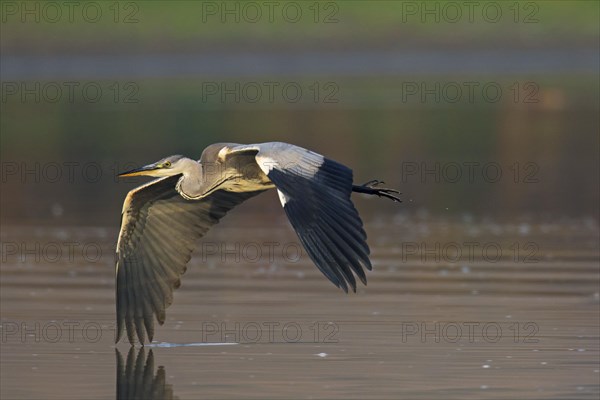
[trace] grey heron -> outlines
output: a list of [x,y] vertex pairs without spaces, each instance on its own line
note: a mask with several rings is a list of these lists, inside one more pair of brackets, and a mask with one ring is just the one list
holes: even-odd
[[354,185],[352,169],[312,151],[288,143],[271,142],[258,144],[244,145],[232,143],[219,143],[208,146],[198,161],[178,155],[167,157],[146,166],[119,174],[120,177],[146,175],[158,178],[129,191],[124,201],[120,231],[117,244],[116,271],[116,306],[117,322],[116,343],[120,340],[125,327],[130,344],[134,343],[135,335],[143,346],[146,336],[151,343],[154,335],[154,317],[161,326],[165,320],[165,310],[173,302],[173,291],[180,286],[180,280],[195,247],[195,242],[201,237],[229,211],[246,200],[273,187],[277,190],[281,204],[308,255],[320,270],[333,284],[347,292],[349,286],[356,292],[356,276],[366,285],[365,268],[371,271],[370,252],[361,220],[350,198],[352,192],[365,193],[400,201],[397,190],[376,187],[383,182],[371,181],[363,185]]

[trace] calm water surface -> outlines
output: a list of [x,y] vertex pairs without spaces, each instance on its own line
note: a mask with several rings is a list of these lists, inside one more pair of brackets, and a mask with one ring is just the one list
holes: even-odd
[[327,282],[304,254],[298,255],[296,238],[282,219],[255,229],[252,219],[231,215],[205,238],[192,260],[163,327],[157,327],[154,344],[132,350],[127,342],[114,345],[114,227],[2,227],[3,256],[1,273],[2,327],[2,399],[195,398],[522,398],[597,398],[600,391],[598,225],[594,219],[569,219],[541,222],[507,222],[473,218],[451,219],[401,215],[366,221],[374,266],[367,287],[361,287],[356,294],[345,295]]

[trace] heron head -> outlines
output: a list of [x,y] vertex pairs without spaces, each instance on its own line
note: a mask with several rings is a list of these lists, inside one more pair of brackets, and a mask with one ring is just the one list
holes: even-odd
[[118,174],[119,177],[143,176],[162,177],[171,176],[183,173],[186,161],[192,161],[180,155],[174,155],[172,156],[166,157],[154,163],[138,168]]

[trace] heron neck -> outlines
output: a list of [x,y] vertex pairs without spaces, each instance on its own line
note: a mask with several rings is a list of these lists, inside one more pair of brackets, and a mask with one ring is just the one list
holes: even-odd
[[202,176],[202,168],[201,164],[193,160],[188,160],[185,166],[185,169],[176,186],[176,190],[185,198],[189,200],[199,198],[204,194],[204,190]]

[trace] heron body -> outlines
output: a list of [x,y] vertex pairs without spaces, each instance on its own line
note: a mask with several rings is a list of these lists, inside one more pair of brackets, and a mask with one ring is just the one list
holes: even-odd
[[306,149],[286,143],[271,142],[258,144],[244,145],[232,143],[219,143],[208,146],[198,161],[177,155],[164,158],[155,163],[123,173],[118,176],[148,175],[158,178],[130,191],[124,201],[120,233],[117,244],[116,281],[117,343],[125,330],[131,344],[137,338],[143,344],[147,338],[151,342],[154,334],[154,318],[162,325],[165,320],[165,310],[173,302],[173,291],[180,286],[180,280],[198,240],[229,211],[246,200],[272,188],[276,189],[285,212],[307,253],[318,268],[333,284],[347,292],[349,287],[356,291],[356,276],[366,285],[365,269],[372,270],[366,237],[361,220],[350,198],[352,192],[366,193],[399,201],[396,190],[375,187],[382,182],[372,181],[362,185],[353,185],[352,169]]

